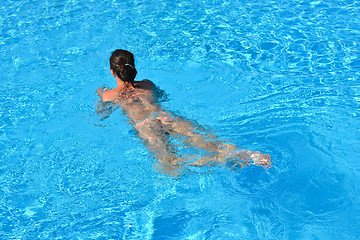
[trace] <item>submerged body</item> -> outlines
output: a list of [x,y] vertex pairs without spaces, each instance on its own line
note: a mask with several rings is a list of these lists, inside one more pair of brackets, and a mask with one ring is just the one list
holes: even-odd
[[[266,168],[271,167],[270,156],[259,152],[254,152],[245,150],[241,150],[233,144],[229,143],[225,143],[207,129],[200,125],[176,115],[162,108],[158,101],[156,94],[157,88],[150,80],[126,82],[123,77],[111,67],[111,72],[117,81],[117,87],[113,89],[98,89],[98,93],[103,102],[111,102],[120,107],[127,116],[136,131],[146,146],[159,162],[161,168],[168,173],[174,175],[178,175],[189,166],[198,166],[214,164],[225,164],[229,163],[241,167],[252,164],[259,165]],[[136,69],[131,65],[134,70]]]

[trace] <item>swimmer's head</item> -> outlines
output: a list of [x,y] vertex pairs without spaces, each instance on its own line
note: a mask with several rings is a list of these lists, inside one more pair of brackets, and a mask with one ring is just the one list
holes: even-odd
[[114,71],[114,74],[118,77],[125,82],[133,83],[137,72],[135,68],[134,55],[130,52],[125,50],[117,49],[112,54],[110,58],[110,69]]

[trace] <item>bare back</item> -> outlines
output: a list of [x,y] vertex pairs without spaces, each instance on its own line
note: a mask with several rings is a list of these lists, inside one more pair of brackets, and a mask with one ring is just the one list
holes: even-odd
[[140,81],[134,83],[134,87],[124,88],[118,92],[116,98],[114,99],[114,103],[119,106],[126,114],[133,123],[137,122],[144,119],[152,113],[160,111],[161,109],[160,105],[156,103],[156,100],[154,94],[154,90],[155,86],[152,82],[148,80]]

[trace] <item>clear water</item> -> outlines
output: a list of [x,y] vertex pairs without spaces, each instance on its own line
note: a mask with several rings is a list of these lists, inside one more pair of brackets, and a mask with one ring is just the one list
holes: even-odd
[[[167,0],[135,1],[49,1],[2,1],[0,8],[1,105],[0,127],[1,160],[0,169],[0,239],[358,239],[360,235],[360,120],[360,2],[354,0],[312,1],[248,1]],[[119,110],[101,123],[95,114],[96,88],[104,84],[114,87],[114,81],[109,73],[108,61],[111,51],[117,48],[128,49],[135,54],[139,79],[149,78],[169,94],[165,107],[211,128],[222,138],[231,140],[243,148],[266,152],[273,157],[273,166],[269,171],[253,166],[235,172],[225,168],[200,169],[177,180],[161,175],[154,167],[154,160],[133,131]]]

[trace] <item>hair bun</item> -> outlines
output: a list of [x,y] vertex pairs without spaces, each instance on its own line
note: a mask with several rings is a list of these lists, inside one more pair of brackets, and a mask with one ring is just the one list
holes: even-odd
[[122,71],[121,72],[121,79],[126,82],[133,82],[136,76],[137,72],[135,68],[135,67],[130,64],[125,64]]

